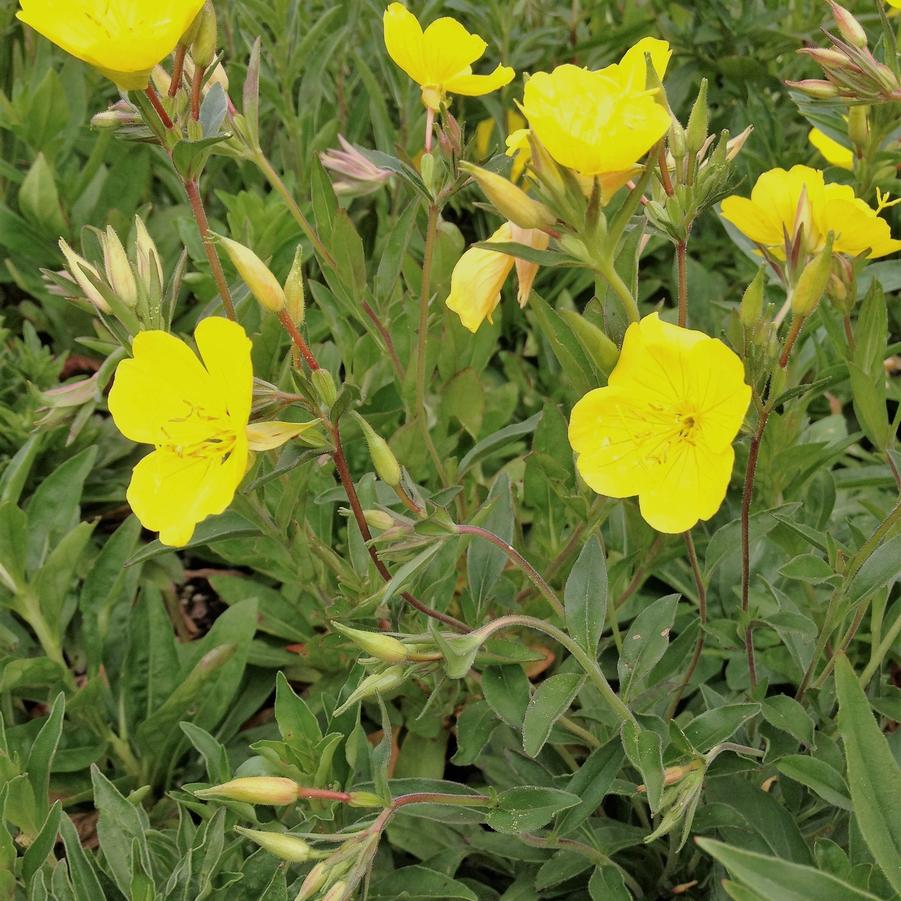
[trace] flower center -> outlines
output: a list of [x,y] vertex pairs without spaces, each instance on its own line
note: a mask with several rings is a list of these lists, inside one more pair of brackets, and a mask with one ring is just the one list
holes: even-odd
[[237,437],[235,430],[228,416],[210,412],[200,406],[191,405],[186,416],[169,420],[162,428],[164,438],[162,445],[180,457],[185,458],[212,460],[223,460],[234,450]]

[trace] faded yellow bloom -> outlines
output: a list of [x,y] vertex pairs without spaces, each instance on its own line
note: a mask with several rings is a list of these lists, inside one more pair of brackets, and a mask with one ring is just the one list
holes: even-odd
[[67,52],[94,67],[124,90],[146,89],[153,67],[170,54],[202,8],[205,0],[118,0],[20,0],[21,8],[17,17]]
[[618,362],[605,387],[589,392],[573,407],[568,438],[577,456],[577,468],[589,487],[600,494],[618,498],[638,496],[641,514],[652,527],[667,534],[683,532],[716,514],[726,494],[734,462],[732,443],[742,424],[752,394],[745,382],[742,361],[722,342],[698,332],[663,322],[655,313],[628,327]]
[[831,165],[848,170],[853,170],[853,151],[816,128],[812,128],[808,135],[809,141]]
[[761,174],[752,190],[750,199],[733,195],[722,202],[722,215],[751,240],[782,260],[785,256],[785,233],[792,239],[802,224],[804,246],[808,253],[815,253],[822,249],[829,231],[835,234],[834,252],[854,256],[865,253],[872,259],[890,254],[901,249],[901,241],[892,239],[889,224],[878,216],[877,212],[856,196],[850,185],[826,184],[822,171],[799,165],[787,170],[777,168]]
[[480,36],[469,33],[458,20],[444,16],[431,23],[424,31],[415,16],[399,3],[391,3],[384,14],[384,37],[387,50],[393,61],[421,87],[423,102],[427,108],[438,111],[444,97],[448,94],[479,96],[495,91],[512,81],[515,74],[512,68],[500,65],[489,75],[472,74],[472,64],[482,57],[488,45]]
[[557,162],[585,176],[600,176],[631,171],[636,164],[666,132],[670,124],[670,114],[656,99],[654,87],[648,85],[645,54],[650,55],[655,72],[662,80],[671,54],[667,42],[646,37],[628,50],[619,63],[594,71],[568,64],[556,67],[551,73],[537,72],[526,83],[522,108],[532,132]]
[[162,544],[181,547],[189,542],[197,524],[209,516],[221,513],[228,507],[248,467],[249,451],[275,448],[316,424],[271,422],[249,425],[253,383],[249,340],[240,325],[215,316],[201,321],[194,333],[200,357],[182,340],[158,329],[139,333],[133,341],[133,357],[119,364],[107,403],[119,432],[136,442],[154,445],[155,449],[141,460],[134,469],[127,493],[127,500],[138,518],[147,529],[159,532]]
[[[513,163],[510,177],[513,182],[517,182],[522,175],[529,158],[528,145],[527,139],[525,143],[525,153],[509,150],[509,143],[512,136],[521,132],[525,134],[526,121],[521,114],[514,110],[508,110],[505,115],[507,155],[513,157]],[[490,117],[479,122],[475,130],[475,136],[474,147],[477,158],[482,160],[488,157],[492,147],[491,143],[495,128],[495,120]]]
[[[463,326],[474,334],[486,319],[491,323],[493,313],[500,301],[502,288],[515,265],[519,282],[518,300],[521,307],[526,304],[539,266],[532,262],[480,247],[471,247],[461,256],[452,273],[450,293],[445,304],[459,316]],[[523,229],[507,221],[486,240],[491,243],[517,242],[541,250],[547,249],[550,236],[536,229]]]

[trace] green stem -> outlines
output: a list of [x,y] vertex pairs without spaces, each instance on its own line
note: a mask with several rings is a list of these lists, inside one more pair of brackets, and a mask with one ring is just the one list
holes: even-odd
[[291,214],[313,246],[320,259],[333,270],[337,267],[333,256],[325,246],[312,224],[308,220],[291,194],[284,182],[261,149],[256,149],[254,157],[254,161],[272,187],[283,199]]
[[888,630],[880,643],[873,651],[869,662],[860,677],[861,688],[865,689],[876,672],[885,656],[889,653],[901,631],[901,614],[900,613]]
[[827,608],[814,653],[801,681],[796,696],[798,700],[802,699],[811,681],[818,661],[824,652],[833,629],[835,616],[847,589],[860,569],[879,546],[887,535],[901,519],[901,502],[899,502],[873,532],[849,562],[841,582],[834,590]]
[[667,719],[672,719],[685,690],[691,680],[702,655],[705,639],[705,628],[707,621],[707,594],[695,547],[690,531],[684,534],[689,560],[695,581],[698,596],[699,632],[694,651],[688,667],[672,701],[668,712]]
[[471,634],[486,640],[495,633],[509,627],[519,626],[542,632],[555,640],[568,650],[581,667],[606,702],[621,721],[629,721],[638,725],[633,714],[613,690],[600,668],[597,661],[586,652],[562,630],[538,618],[522,615],[507,615],[487,624]]
[[462,524],[455,527],[457,534],[476,536],[491,543],[503,551],[514,565],[520,568],[547,601],[554,611],[561,619],[565,618],[565,611],[563,605],[545,580],[535,569],[514,547],[492,532],[479,526]]
[[607,282],[618,298],[629,322],[639,322],[640,315],[637,303],[630,290],[617,272],[611,260],[606,259],[597,263],[597,270]]

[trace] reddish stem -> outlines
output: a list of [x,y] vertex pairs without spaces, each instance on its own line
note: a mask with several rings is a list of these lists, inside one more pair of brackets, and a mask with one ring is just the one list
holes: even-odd
[[195,65],[192,82],[191,103],[191,114],[194,121],[198,121],[200,117],[201,95],[204,76],[206,71],[205,67]]
[[288,314],[286,310],[282,309],[278,314],[278,318],[288,333],[294,345],[306,361],[311,371],[317,371],[320,367],[317,360],[297,327]]
[[170,98],[175,96],[180,88],[183,76],[186,53],[187,53],[187,46],[180,44],[176,49],[175,54],[173,70],[168,93]]
[[210,264],[213,276],[218,288],[227,316],[231,320],[235,320],[236,316],[233,302],[217,251],[213,243],[208,221],[200,194],[197,181],[192,179],[185,179],[184,184],[202,240],[207,258]]
[[174,123],[164,107],[161,100],[152,84],[148,83],[145,92],[150,102],[160,119],[163,125],[166,129],[170,129],[174,128]]

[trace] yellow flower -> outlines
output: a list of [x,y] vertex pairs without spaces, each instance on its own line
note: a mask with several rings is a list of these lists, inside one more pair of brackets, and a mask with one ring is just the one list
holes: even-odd
[[646,37],[630,48],[619,63],[594,71],[568,64],[556,67],[551,73],[537,72],[526,83],[522,108],[533,133],[557,162],[585,176],[605,175],[631,171],[637,162],[666,132],[670,125],[670,114],[656,99],[653,86],[648,87],[645,54],[650,54],[656,74],[662,79],[670,56],[668,43]]
[[732,442],[741,426],[751,398],[740,359],[725,344],[702,333],[662,322],[655,313],[628,327],[618,363],[608,379],[608,386],[590,391],[573,407],[568,438],[577,455],[577,468],[588,485],[599,494],[620,498],[638,495],[642,517],[654,528],[665,533],[681,533],[715,514],[724,499],[734,463]]
[[152,68],[171,53],[204,5],[204,0],[76,0],[21,0],[21,9],[17,14],[18,18],[70,54],[94,67],[124,90],[140,90],[147,87]]
[[798,165],[788,171],[777,168],[761,174],[752,190],[750,199],[732,195],[722,202],[722,216],[750,239],[780,259],[785,257],[785,232],[791,240],[802,222],[804,227],[803,239],[807,253],[815,253],[822,249],[831,230],[835,235],[834,252],[853,256],[866,252],[870,258],[881,257],[901,249],[901,241],[892,239],[889,225],[847,185],[826,184],[822,171]]
[[816,128],[812,128],[808,135],[809,141],[820,153],[830,165],[849,170],[853,170],[853,152],[849,149],[823,132]]
[[[486,318],[491,323],[493,313],[500,301],[502,288],[512,269],[516,267],[519,282],[518,301],[522,308],[527,302],[538,268],[536,263],[479,247],[471,247],[461,256],[452,273],[450,293],[445,302],[448,308],[457,313],[464,327],[474,334]],[[507,221],[486,240],[492,243],[516,242],[541,250],[547,249],[550,236],[536,229],[523,229]]]
[[228,507],[248,467],[249,451],[274,448],[311,427],[314,423],[261,423],[249,426],[253,383],[251,343],[239,324],[213,316],[202,321],[194,332],[200,359],[182,339],[158,330],[140,332],[133,341],[133,357],[119,364],[109,396],[109,408],[117,428],[129,439],[156,447],[135,466],[126,498],[144,527],[159,532],[162,544],[181,547],[190,540],[197,524],[209,516],[221,513]]
[[423,103],[430,109],[437,111],[445,94],[452,93],[470,96],[485,95],[511,82],[515,74],[513,69],[500,65],[489,75],[476,75],[472,73],[472,64],[482,56],[488,46],[480,36],[469,33],[461,23],[451,17],[442,17],[431,23],[424,31],[415,16],[399,3],[391,3],[384,14],[384,35],[386,47],[393,61],[421,87]]

